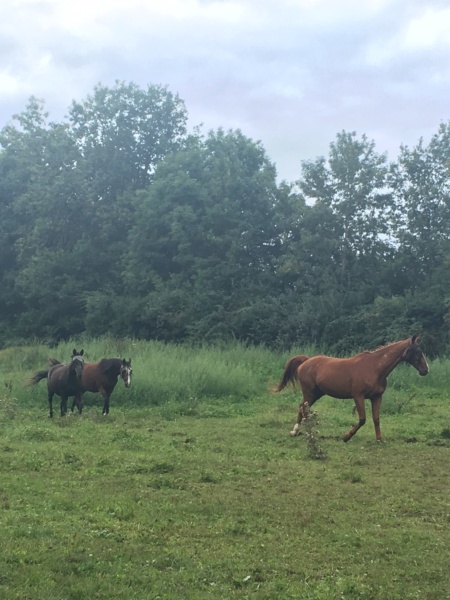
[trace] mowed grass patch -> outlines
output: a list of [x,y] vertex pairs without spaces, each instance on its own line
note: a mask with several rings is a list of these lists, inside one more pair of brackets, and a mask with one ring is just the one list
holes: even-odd
[[24,411],[2,428],[0,504],[2,527],[0,594],[2,598],[248,598],[439,598],[448,581],[450,513],[447,477],[449,448],[399,440],[378,444],[365,434],[347,444],[327,435],[322,441],[328,457],[323,462],[309,459],[304,436],[289,438],[282,409],[265,403],[251,415],[203,418],[181,416],[167,421],[157,406],[145,410],[117,409],[114,419],[98,419],[92,409],[83,417],[49,420]]
[[[28,371],[6,375],[14,383],[0,392],[0,516],[3,536],[0,551],[0,597],[4,599],[246,598],[367,599],[445,599],[448,586],[450,515],[448,473],[450,426],[445,374],[441,364],[438,377],[420,378],[413,369],[398,370],[382,406],[381,425],[387,442],[375,443],[368,402],[368,422],[347,445],[340,439],[356,418],[352,413],[353,402],[323,398],[314,406],[318,419],[318,440],[326,458],[311,460],[305,435],[289,437],[300,399],[298,392],[271,394],[268,390],[281,374],[286,358],[260,349],[187,349],[139,343],[116,354],[134,358],[135,377],[130,391],[118,386],[113,395],[109,417],[101,416],[101,402],[93,395],[82,416],[47,419],[45,382],[30,390],[19,384]],[[180,391],[176,370],[169,378],[161,367],[174,357],[192,367],[191,379],[205,380],[201,372],[225,369],[231,379],[223,393]],[[152,384],[170,391],[158,402],[151,401]],[[411,395],[411,402],[397,410],[404,392]],[[96,358],[103,350],[83,344]],[[43,368],[34,362],[29,369]]]

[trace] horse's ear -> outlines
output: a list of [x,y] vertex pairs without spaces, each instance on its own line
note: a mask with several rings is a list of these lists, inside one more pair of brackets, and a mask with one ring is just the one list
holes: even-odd
[[126,363],[126,361],[124,357],[122,360],[122,365],[124,366]]
[[411,345],[418,345],[420,341],[420,337],[414,334],[411,340]]
[[77,351],[74,347],[72,354],[72,358],[73,357],[77,355]]
[[83,356],[84,354],[84,349],[81,349],[79,353],[80,356]]
[[131,366],[131,356],[129,359],[129,363]]

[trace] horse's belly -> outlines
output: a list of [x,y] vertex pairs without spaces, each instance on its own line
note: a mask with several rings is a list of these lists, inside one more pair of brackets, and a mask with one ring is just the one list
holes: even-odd
[[317,378],[317,386],[324,395],[328,395],[335,398],[340,399],[348,399],[353,397],[352,393],[351,382],[344,379],[336,378],[331,379],[327,377],[323,378]]
[[341,389],[338,387],[332,386],[334,387],[329,387],[326,385],[320,385],[319,388],[324,395],[328,395],[334,398],[339,399],[349,399],[353,397],[351,391],[346,388]]

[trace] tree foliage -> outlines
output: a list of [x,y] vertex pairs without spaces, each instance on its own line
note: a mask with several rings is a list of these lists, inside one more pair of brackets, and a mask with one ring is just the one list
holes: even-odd
[[260,142],[254,142],[239,131],[216,130],[204,135],[187,131],[187,112],[181,99],[163,86],[141,87],[117,81],[111,88],[99,84],[86,99],[71,103],[68,122],[50,123],[42,101],[32,97],[24,110],[0,131],[0,334],[3,345],[33,336],[50,341],[83,333],[95,336],[106,334],[198,343],[236,338],[252,343],[286,347],[315,343],[328,352],[345,353],[419,333],[428,344],[428,354],[445,354],[449,349],[450,265],[450,124],[441,124],[428,145],[421,140],[414,148],[402,147],[397,161],[390,164],[365,135],[341,131],[330,145],[329,155],[303,163],[296,183],[277,183],[276,170]]

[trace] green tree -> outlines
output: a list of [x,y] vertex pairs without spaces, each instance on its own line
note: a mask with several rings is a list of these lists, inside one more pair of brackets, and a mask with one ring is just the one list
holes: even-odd
[[[87,205],[84,180],[79,175],[82,158],[66,124],[48,123],[48,115],[44,110],[43,102],[32,97],[24,112],[14,117],[16,124],[7,125],[0,134],[0,140],[3,150],[0,156],[2,211],[2,226],[8,229],[2,239],[7,241],[6,252],[1,254],[1,271],[3,280],[7,287],[2,286],[3,318],[9,322],[8,334],[19,336],[37,335],[46,337],[52,329],[75,333],[82,326],[82,307],[77,305],[72,313],[73,319],[78,321],[78,327],[74,329],[66,324],[62,327],[63,313],[69,314],[73,295],[73,289],[77,289],[77,280],[70,268],[75,248],[84,231],[84,209]],[[54,275],[55,268],[61,268],[65,261],[66,274],[64,278],[72,280],[71,289],[60,285]],[[65,288],[67,292],[61,305],[56,306]],[[53,294],[54,302],[49,302],[49,294]],[[34,277],[33,272],[38,272],[40,277]]]
[[402,267],[409,270],[409,286],[421,286],[424,281],[431,282],[436,275],[440,280],[442,275],[440,267],[445,262],[449,252],[450,232],[450,123],[440,125],[438,133],[433,136],[427,147],[422,140],[412,150],[405,146],[401,148],[401,152],[397,162],[391,168],[391,184],[395,192],[395,208],[394,215],[396,239],[399,245],[399,253],[402,257]]
[[204,138],[191,138],[187,148],[167,159],[157,169],[152,187],[137,196],[135,226],[131,232],[128,268],[131,297],[140,297],[140,330],[143,335],[173,340],[188,339],[215,339],[233,336],[252,341],[269,341],[271,335],[262,331],[265,327],[270,329],[270,324],[260,318],[272,293],[272,286],[276,284],[273,258],[279,247],[279,235],[275,210],[277,201],[276,173],[261,144],[253,142],[239,132],[217,130]]
[[387,171],[386,156],[375,152],[374,141],[369,141],[364,134],[359,140],[355,133],[343,132],[337,135],[336,141],[330,144],[330,151],[328,159],[321,157],[313,161],[304,162],[302,168],[302,177],[298,183],[307,201],[329,207],[333,213],[341,230],[339,267],[340,277],[344,292],[354,289],[364,282],[369,283],[372,276],[372,269],[391,256],[391,249],[387,241],[390,232],[387,214],[391,199],[387,186]]
[[402,147],[398,161],[391,167],[391,183],[395,196],[393,215],[397,250],[392,272],[396,290],[407,298],[408,316],[423,333],[424,339],[429,341],[429,347],[441,351],[449,341],[448,314],[448,300],[450,296],[450,281],[448,276],[450,265],[450,123],[440,125],[438,131],[426,146],[422,139],[414,148]]
[[74,101],[69,113],[71,126],[82,154],[90,167],[88,173],[94,185],[98,198],[103,200],[117,197],[129,190],[143,189],[147,187],[157,164],[179,147],[186,135],[187,113],[183,103],[178,96],[170,92],[166,87],[150,85],[144,90],[133,83],[117,82],[112,88],[98,84],[91,95],[81,102]]
[[354,133],[341,132],[331,145],[328,158],[323,157],[302,163],[302,176],[297,183],[300,194],[291,195],[293,221],[285,241],[279,270],[292,296],[292,310],[296,309],[298,317],[298,339],[317,343],[329,351],[342,352],[359,345],[365,333],[361,325],[355,330],[353,317],[361,306],[369,306],[377,295],[390,292],[384,287],[383,274],[395,250],[389,242],[389,221],[387,217],[391,199],[387,185],[387,173],[386,156],[375,153],[374,144],[364,136],[359,140]]

